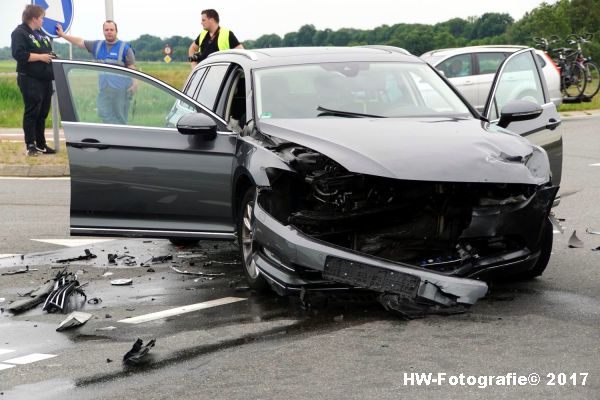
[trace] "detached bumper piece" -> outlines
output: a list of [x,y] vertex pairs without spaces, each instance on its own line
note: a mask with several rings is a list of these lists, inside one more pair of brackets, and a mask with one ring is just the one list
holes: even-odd
[[444,312],[460,312],[484,296],[488,288],[486,283],[478,280],[450,276],[400,263],[394,263],[360,254],[307,236],[292,227],[283,225],[271,216],[256,201],[254,211],[256,220],[254,238],[262,250],[256,252],[252,261],[278,294],[291,294],[298,293],[303,289],[316,289],[320,287],[325,290],[339,288],[350,288],[365,289],[380,293],[379,301],[388,309],[396,311],[408,318],[433,313]]

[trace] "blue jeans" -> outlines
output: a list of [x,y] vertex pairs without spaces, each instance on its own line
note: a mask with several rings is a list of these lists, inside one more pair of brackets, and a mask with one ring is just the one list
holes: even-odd
[[100,90],[97,100],[97,106],[98,114],[102,121],[107,124],[117,124],[126,125],[128,121],[129,106],[130,102],[128,92],[126,88],[120,89],[105,87]]

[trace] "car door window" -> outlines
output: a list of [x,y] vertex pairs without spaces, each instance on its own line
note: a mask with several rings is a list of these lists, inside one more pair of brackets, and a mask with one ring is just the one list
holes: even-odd
[[177,121],[183,114],[196,112],[196,106],[159,84],[136,74],[105,66],[79,65],[64,65],[75,115],[77,122],[154,127],[174,127]]
[[504,66],[494,92],[491,107],[489,111],[489,119],[494,120],[499,118],[502,108],[511,101],[516,100],[525,100],[533,102],[541,106],[545,103],[543,88],[541,83],[540,76],[531,51],[527,51],[516,55],[508,60]]
[[473,75],[473,69],[472,65],[471,54],[462,54],[450,58],[442,62],[437,68],[442,71],[447,78],[451,78],[468,76]]
[[479,70],[479,74],[495,74],[502,62],[506,57],[503,53],[476,53],[476,57],[478,64]]
[[214,111],[214,109],[216,100],[229,66],[227,65],[215,65],[210,67],[196,97],[194,97],[198,102]]
[[199,90],[202,79],[205,75],[207,68],[202,68],[197,70],[196,70],[188,81],[187,85],[185,86],[184,93],[188,96],[195,99]]

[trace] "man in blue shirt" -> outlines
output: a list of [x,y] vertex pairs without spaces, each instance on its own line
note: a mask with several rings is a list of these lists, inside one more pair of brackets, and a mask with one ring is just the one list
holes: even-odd
[[[97,101],[98,114],[104,123],[127,125],[130,99],[137,89],[137,81],[115,73],[102,73],[99,77],[99,93]],[[117,39],[118,26],[114,21],[106,20],[103,25],[104,40],[85,40],[81,38],[65,34],[61,25],[57,23],[57,32],[58,36],[81,48],[85,48],[99,62],[135,69],[135,54],[130,44]]]

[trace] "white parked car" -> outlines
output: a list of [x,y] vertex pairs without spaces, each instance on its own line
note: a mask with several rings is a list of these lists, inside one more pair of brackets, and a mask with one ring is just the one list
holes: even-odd
[[[526,48],[523,46],[473,46],[469,47],[434,50],[424,53],[421,58],[444,74],[450,81],[473,106],[480,111],[484,109],[495,74],[504,59],[514,52]],[[538,61],[542,69],[551,100],[558,107],[562,102],[562,97],[560,89],[560,73],[558,67],[546,53],[540,50],[536,50]],[[513,98],[521,98],[527,101],[536,88],[526,86],[531,84],[532,80],[524,79],[524,84],[518,89],[522,92],[516,96],[512,93]],[[514,74],[514,79],[519,79],[518,73]]]

